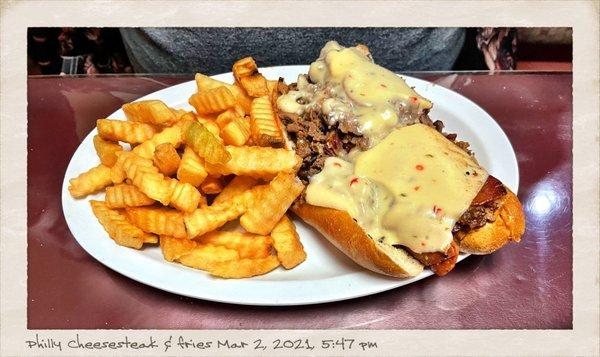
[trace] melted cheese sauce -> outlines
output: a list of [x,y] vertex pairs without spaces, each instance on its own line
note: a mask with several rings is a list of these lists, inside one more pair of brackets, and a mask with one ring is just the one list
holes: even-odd
[[319,109],[326,115],[329,125],[341,122],[355,126],[361,134],[369,139],[370,149],[363,152],[357,150],[344,157],[330,157],[326,159],[324,169],[310,179],[305,198],[309,204],[346,211],[373,238],[391,245],[402,245],[418,253],[446,251],[452,240],[452,228],[484,184],[488,174],[475,160],[435,130],[419,123],[419,116],[432,107],[432,103],[418,94],[394,73],[374,63],[369,53],[361,46],[346,48],[331,40],[321,51],[319,58],[311,64],[308,76],[302,74],[298,79],[296,89],[278,98],[277,104],[280,111],[301,115],[308,109]]
[[371,237],[391,245],[402,245],[418,253],[431,252],[445,252],[452,241],[452,228],[482,187],[489,174],[471,157],[435,130],[425,125],[416,124],[394,130],[376,146],[364,152],[355,152],[344,159],[331,157],[327,159],[323,170],[312,178],[306,192],[306,200],[309,204],[347,211]]
[[318,107],[329,117],[330,125],[340,120],[352,121],[357,124],[360,132],[369,139],[373,145],[380,141],[394,128],[416,123],[419,114],[432,107],[432,103],[418,94],[394,73],[374,63],[369,54],[357,47],[344,48],[334,41],[329,41],[321,51],[320,57],[311,64],[309,72],[310,84],[304,76],[299,77],[297,89],[279,97],[277,103],[279,109],[285,112],[301,115],[307,108]]

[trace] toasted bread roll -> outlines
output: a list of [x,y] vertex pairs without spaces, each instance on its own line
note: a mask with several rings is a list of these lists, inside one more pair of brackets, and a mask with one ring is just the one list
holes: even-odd
[[330,242],[354,261],[360,265],[375,272],[399,278],[405,278],[419,275],[423,270],[423,265],[404,250],[377,242],[368,236],[358,224],[351,217],[348,213],[334,209],[315,206],[304,203],[297,206],[292,206],[292,210],[306,222],[323,234]]

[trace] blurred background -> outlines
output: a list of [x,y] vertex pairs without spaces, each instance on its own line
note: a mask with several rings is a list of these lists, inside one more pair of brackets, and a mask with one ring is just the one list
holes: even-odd
[[474,71],[481,70],[572,71],[572,29],[555,27],[531,28],[480,28],[28,28],[28,75],[86,75],[128,73],[200,73],[215,74],[229,71],[232,63],[241,57],[252,55],[260,66],[307,64],[313,61],[326,41],[333,39],[346,46],[363,43],[368,45],[376,62],[394,71]]

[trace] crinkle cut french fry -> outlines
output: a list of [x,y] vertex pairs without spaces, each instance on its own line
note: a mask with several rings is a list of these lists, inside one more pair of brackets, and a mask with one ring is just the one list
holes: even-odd
[[173,188],[163,175],[159,173],[157,168],[153,165],[152,160],[143,158],[134,154],[135,155],[128,155],[123,164],[123,168],[127,177],[132,181],[134,185],[140,189],[144,194],[153,199],[160,202],[164,205],[169,205],[173,191]]
[[123,164],[129,155],[132,155],[132,153],[127,151],[123,151],[115,153],[117,159],[115,163],[111,168],[111,180],[113,184],[117,184],[121,183],[127,179],[123,166]]
[[232,67],[232,72],[234,76],[235,80],[239,82],[240,78],[252,75],[258,73],[258,69],[254,59],[251,57],[245,57],[235,62]]
[[251,135],[250,124],[249,118],[245,117],[237,117],[222,128],[221,132],[221,136],[225,144],[236,146],[241,146],[246,144]]
[[197,121],[203,125],[208,131],[212,133],[219,142],[223,142],[222,138],[220,136],[220,128],[217,123],[213,120],[208,119],[200,117],[197,117]]
[[276,256],[272,255],[265,258],[253,259],[245,259],[216,262],[210,265],[207,270],[212,275],[223,278],[231,278],[235,279],[244,278],[265,274],[273,270],[279,266],[279,261]]
[[164,259],[170,262],[174,261],[183,255],[187,254],[191,250],[196,247],[197,243],[193,241],[188,239],[184,239],[161,235],[159,241],[160,246]]
[[164,126],[169,126],[173,124],[177,121],[177,117],[173,110],[160,100],[144,100],[124,104],[122,108],[128,120],[134,122],[141,122]]
[[239,80],[240,85],[241,85],[249,96],[254,98],[258,97],[267,96],[270,94],[268,88],[267,82],[264,76],[258,73],[249,76],[241,77]]
[[115,142],[107,141],[103,139],[98,135],[95,135],[93,139],[93,144],[97,154],[100,159],[101,163],[106,166],[111,167],[116,163],[117,157],[116,153],[124,150],[121,145]]
[[251,259],[264,258],[271,255],[271,249],[273,245],[272,237],[240,232],[220,231],[212,231],[195,240],[202,244],[209,244],[217,246],[224,246],[229,249],[233,249],[239,252],[240,258],[246,258]]
[[91,200],[90,203],[93,212],[109,235],[116,243],[120,245],[137,249],[141,248],[145,240],[148,240],[147,234],[141,229],[130,223],[124,215],[120,214],[117,210],[113,210],[107,207],[105,203],[101,201]]
[[176,173],[181,161],[179,155],[173,145],[169,143],[162,143],[156,147],[153,157],[153,161],[155,165],[163,175],[170,176]]
[[235,175],[269,179],[274,177],[280,172],[294,172],[301,163],[301,158],[295,154],[294,150],[280,149],[267,147],[245,146],[240,147],[232,146],[225,147],[231,156],[231,158],[227,163],[216,165],[205,163],[206,170],[213,175],[219,174],[224,175],[235,174]]
[[293,202],[302,191],[305,186],[297,179],[296,174],[291,174],[280,174],[268,184],[268,188],[262,192],[258,199],[247,207],[247,211],[240,217],[240,223],[244,229],[249,232],[264,235],[269,234],[282,217]]
[[185,143],[190,146],[198,156],[204,158],[207,163],[218,164],[225,163],[230,160],[231,156],[227,151],[224,146],[203,124],[196,122],[189,124],[185,133]]
[[289,219],[287,215],[284,215],[278,223],[274,227],[270,234],[272,238],[274,247],[277,252],[278,259],[287,270],[293,268],[306,260],[306,253],[300,240],[293,222]]
[[228,83],[221,81],[215,79],[200,73],[195,73],[195,81],[199,92],[217,88],[223,86],[231,90],[232,85]]
[[252,102],[250,113],[251,119],[251,135],[254,143],[261,146],[283,147],[284,143],[284,140],[280,123],[272,107],[272,104],[268,96],[262,96],[264,97],[255,98]]
[[132,207],[126,209],[126,216],[134,225],[146,232],[153,233],[160,235],[165,235],[172,236],[176,238],[187,238],[187,234],[184,225],[182,213],[174,209],[163,207]]
[[139,190],[136,186],[127,184],[118,184],[106,188],[105,201],[108,207],[113,209],[151,205],[156,201],[147,196]]
[[183,141],[182,134],[182,128],[187,121],[181,119],[177,124],[171,127],[164,128],[161,132],[157,133],[148,140],[135,147],[132,152],[144,158],[152,159],[155,150],[157,146],[163,143],[169,143],[176,148],[180,146]]
[[220,193],[223,189],[224,188],[224,184],[222,178],[218,177],[208,176],[200,186],[200,188],[204,194],[216,194]]
[[214,79],[200,73],[195,74],[195,79],[197,86],[199,92],[205,91],[223,86],[227,88],[232,93],[235,98],[237,104],[238,104],[243,108],[244,112],[248,113],[249,112],[252,99],[248,96],[243,89],[237,86],[233,85],[220,81]]
[[101,164],[81,174],[75,178],[70,179],[68,189],[72,197],[76,198],[80,198],[99,191],[112,183],[111,174],[111,168],[102,164]]
[[223,246],[216,246],[208,244],[200,244],[194,241],[184,239],[180,239],[167,236],[160,236],[160,245],[163,256],[167,261],[176,261],[184,265],[197,269],[206,270],[212,265],[219,262],[228,261],[234,261],[239,259],[239,254],[236,250],[227,248]]
[[176,118],[177,122],[178,121],[185,115],[190,112],[183,109],[173,109],[173,108],[171,109]]
[[184,212],[193,212],[201,204],[206,204],[206,200],[201,194],[195,187],[188,183],[182,183],[177,180],[173,179],[169,179],[173,187],[172,194],[170,200],[170,205]]
[[180,165],[177,171],[177,179],[182,182],[186,182],[191,184],[193,186],[198,187],[206,178],[208,174],[205,168],[203,160],[187,145],[182,156]]
[[236,99],[230,90],[223,86],[193,94],[189,99],[189,104],[195,108],[198,114],[207,114],[218,113],[236,105]]
[[204,206],[197,209],[193,212],[184,215],[184,221],[189,238],[194,238],[200,236],[216,229],[222,226],[226,223],[237,218],[245,212],[246,201],[250,192],[248,192],[223,202],[209,206]]
[[245,176],[237,176],[230,181],[214,200],[213,205],[226,201],[243,193],[244,192],[249,190],[259,182],[257,180],[251,177]]
[[132,144],[139,144],[153,137],[158,131],[154,126],[149,124],[136,122],[131,122],[119,120],[103,119],[97,119],[97,125],[98,133],[101,138],[112,141],[120,141]]
[[159,242],[158,236],[153,234],[145,234],[143,238],[143,243],[146,244],[155,244]]
[[234,107],[228,109],[217,116],[214,122],[215,123],[220,127],[218,128],[222,128],[238,117],[244,117],[245,113],[238,104]]
[[198,245],[188,253],[178,258],[177,261],[186,266],[207,271],[213,266],[219,263],[230,261],[234,261],[239,259],[238,251],[221,246],[203,245]]

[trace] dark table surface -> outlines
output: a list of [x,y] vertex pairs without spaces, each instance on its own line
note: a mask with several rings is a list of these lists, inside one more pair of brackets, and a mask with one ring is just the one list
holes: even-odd
[[188,76],[155,77],[119,76],[70,78],[62,77],[31,77],[28,83],[28,329],[95,329],[99,328],[168,329],[329,329],[430,329],[445,328],[572,329],[572,73],[523,73],[515,72],[490,75],[486,73],[429,73],[411,74],[450,88],[471,99],[493,116],[508,136],[517,154],[520,172],[519,195],[526,213],[527,230],[520,244],[512,244],[489,256],[472,256],[460,263],[452,273],[442,278],[430,278],[380,294],[347,301],[300,307],[253,307],[223,304],[183,297],[144,285],[112,271],[93,259],[79,246],[66,225],[61,206],[61,185],[68,162],[82,140],[93,128],[96,120],[112,113],[123,103],[163,88],[192,79]]

